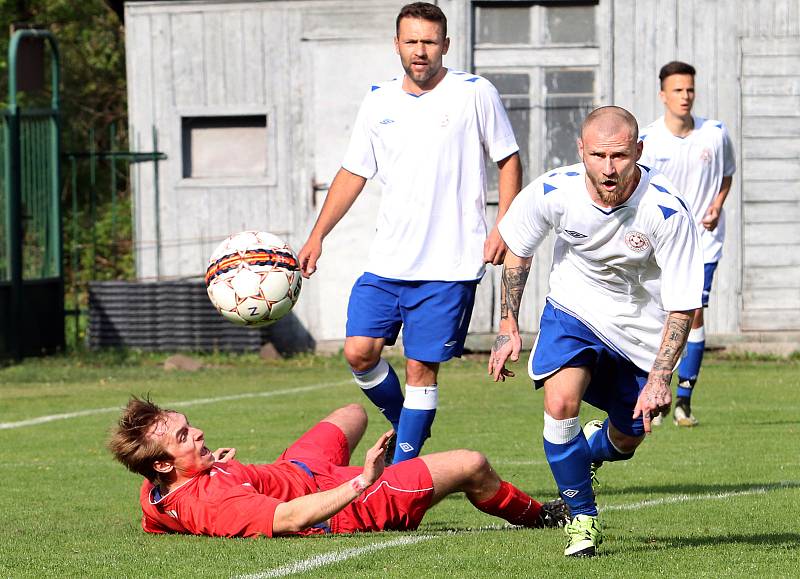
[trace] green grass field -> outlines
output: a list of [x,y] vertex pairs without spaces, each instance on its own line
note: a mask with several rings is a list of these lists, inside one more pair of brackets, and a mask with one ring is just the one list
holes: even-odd
[[[719,577],[796,577],[800,572],[800,394],[799,362],[708,360],[693,405],[701,426],[681,430],[666,422],[645,442],[631,461],[603,466],[597,495],[606,537],[600,556],[590,560],[566,560],[562,554],[564,536],[560,530],[519,530],[475,510],[461,495],[452,496],[430,511],[417,532],[292,539],[214,539],[201,537],[144,535],[139,526],[138,478],[113,461],[104,446],[106,435],[129,394],[150,393],[156,402],[183,410],[206,434],[208,447],[235,446],[242,462],[271,462],[288,442],[336,406],[363,400],[340,357],[310,357],[270,363],[251,357],[203,357],[209,367],[196,373],[162,371],[160,357],[109,355],[33,360],[0,370],[1,577],[273,577],[290,575],[295,568],[302,577],[634,577],[646,576]],[[553,498],[556,490],[542,451],[542,400],[523,377],[498,385],[486,378],[483,360],[460,360],[443,365],[439,411],[427,452],[466,446],[486,453],[500,474],[541,499]],[[370,406],[370,426],[364,441],[372,440],[386,427],[381,416]],[[581,416],[584,421],[601,415],[588,405]],[[366,445],[354,453],[354,462],[361,463]]]

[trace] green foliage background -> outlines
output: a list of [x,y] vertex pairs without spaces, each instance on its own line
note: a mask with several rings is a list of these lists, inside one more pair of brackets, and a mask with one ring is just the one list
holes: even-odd
[[[60,51],[60,105],[63,154],[128,149],[124,27],[119,17],[105,1],[94,0],[1,0],[0,19],[11,26],[17,24],[46,28],[55,35]],[[65,158],[62,164],[62,197],[64,240],[64,267],[66,274],[66,304],[68,309],[86,309],[87,283],[92,279],[131,279],[134,274],[132,246],[132,211],[127,162],[119,162],[114,167],[107,161],[99,161],[93,166],[89,159],[82,157],[73,165]],[[0,36],[0,108],[8,103],[8,56],[10,34]],[[38,94],[17,93],[18,102],[23,108],[50,104],[49,50],[45,50],[46,89]],[[112,170],[116,175],[116,187],[112,191]],[[112,124],[116,133],[116,143],[112,143]],[[68,337],[73,339],[77,335],[69,329]]]

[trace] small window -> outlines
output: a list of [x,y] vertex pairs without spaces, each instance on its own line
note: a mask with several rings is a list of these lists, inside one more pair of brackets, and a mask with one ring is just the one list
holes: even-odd
[[182,125],[183,178],[193,178],[264,177],[267,172],[267,115],[242,116],[183,117]]
[[476,42],[480,44],[486,43],[491,44],[527,44],[531,43],[530,32],[530,8],[526,6],[515,7],[511,6],[494,7],[490,6],[477,6],[475,13],[476,21],[475,25],[476,37]]
[[546,6],[547,19],[546,42],[550,44],[570,43],[589,44],[594,44],[596,40],[595,13],[595,6]]

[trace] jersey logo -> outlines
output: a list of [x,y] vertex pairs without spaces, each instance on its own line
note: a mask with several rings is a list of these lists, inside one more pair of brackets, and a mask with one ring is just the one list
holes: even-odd
[[558,188],[554,186],[544,182],[543,187],[543,194],[545,195],[552,191],[557,189]]
[[381,119],[380,124],[385,125],[391,124],[395,122],[394,120],[389,118],[386,118],[382,120]]
[[449,123],[449,118],[447,114],[444,114],[440,122],[440,126],[442,127],[446,127]]
[[642,233],[635,231],[630,231],[626,233],[624,240],[627,246],[632,250],[636,252],[642,252],[649,248],[650,243],[647,237]]
[[564,232],[575,238],[585,238],[588,236],[586,235],[576,231],[568,230],[565,229]]
[[654,160],[657,162],[668,162],[672,159],[668,157],[661,157]]
[[173,518],[177,520],[178,518],[178,514],[176,510],[167,510],[166,513]]
[[452,340],[447,342],[443,345],[446,347],[450,347],[454,346],[457,342],[456,340]]
[[704,148],[700,156],[700,160],[707,164],[711,163],[712,157],[712,153],[710,149],[706,148]]
[[564,491],[563,490],[562,494],[569,498],[574,498],[579,492],[579,490],[572,489],[568,489]]

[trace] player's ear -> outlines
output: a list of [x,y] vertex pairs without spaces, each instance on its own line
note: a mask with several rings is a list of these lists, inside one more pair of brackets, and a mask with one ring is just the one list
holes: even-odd
[[641,157],[643,152],[643,141],[639,140],[637,143],[636,150],[636,161],[640,160]]
[[583,143],[581,138],[577,138],[576,141],[577,149],[579,158],[582,160],[583,158]]
[[395,36],[394,39],[394,46],[396,54],[398,55],[400,54],[399,45],[399,40],[397,36]]
[[159,460],[153,461],[153,466],[154,470],[162,474],[166,474],[170,472],[174,469],[174,462],[167,460],[163,461]]
[[450,39],[451,38],[447,37],[444,40],[442,54],[445,55],[448,53],[450,43]]

